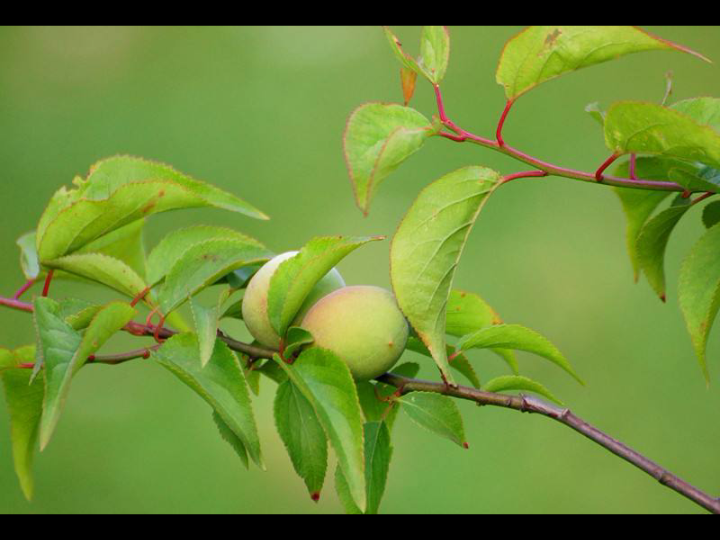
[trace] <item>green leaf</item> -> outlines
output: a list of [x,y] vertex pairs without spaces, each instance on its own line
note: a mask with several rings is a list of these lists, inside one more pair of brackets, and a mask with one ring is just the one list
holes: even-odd
[[277,430],[288,452],[295,470],[304,481],[311,496],[314,500],[318,499],[323,485],[327,467],[327,439],[324,431],[311,404],[291,380],[286,380],[278,388],[274,405],[274,413]]
[[11,369],[15,368],[16,364],[16,360],[12,352],[4,348],[0,348],[0,372],[6,369]]
[[267,301],[268,319],[279,335],[283,336],[316,283],[347,255],[359,247],[369,242],[385,239],[382,237],[355,237],[334,236],[330,237],[316,237],[309,241],[297,254],[281,263],[273,274],[269,286]]
[[[446,334],[461,337],[491,325],[503,323],[501,318],[489,304],[477,294],[459,290],[452,290],[448,298],[446,326]],[[512,350],[504,349],[492,349],[492,352],[499,356],[508,364],[514,374],[518,374],[518,366],[515,354]],[[464,355],[459,355],[454,360],[461,360],[460,366],[462,366]],[[477,378],[476,376],[473,380],[473,385],[477,387],[474,382]],[[448,349],[449,356],[453,352]]]
[[270,254],[266,249],[235,239],[217,239],[204,241],[187,249],[171,268],[159,293],[159,303],[163,313],[167,314],[175,309],[190,297],[206,287],[213,284],[222,276],[242,266],[267,260]]
[[210,206],[238,212],[261,219],[266,218],[261,212],[236,197],[202,182],[193,179],[165,165],[125,156],[106,159],[96,164],[87,180],[75,179],[77,189],[69,191],[63,188],[54,195],[38,225],[37,245],[40,262],[48,261],[73,252],[97,238],[146,216],[174,209]]
[[676,110],[689,116],[701,125],[705,125],[710,127],[720,133],[720,99],[711,97],[700,97],[683,100],[672,104],[671,108]]
[[304,350],[292,365],[285,364],[276,354],[276,360],[287,374],[289,378],[312,404],[319,420],[322,425],[335,452],[341,469],[347,480],[352,498],[361,510],[365,510],[365,488],[363,446],[363,419],[354,381],[346,364],[330,351],[315,347]]
[[637,250],[639,266],[645,274],[650,284],[664,302],[666,297],[665,284],[664,259],[668,240],[674,228],[690,207],[686,206],[672,206],[658,214],[645,224],[637,239]]
[[453,289],[449,294],[446,312],[446,333],[453,336],[460,337],[488,326],[501,323],[502,321],[498,315],[488,303],[478,295],[474,293]]
[[[144,259],[145,253],[142,243],[142,228],[143,220],[139,220],[118,230],[97,239],[78,250],[78,253],[96,252],[118,258],[129,265],[138,275],[143,276],[145,271],[145,263]],[[48,273],[40,267],[38,259],[35,236],[35,230],[21,236],[16,242],[20,249],[20,266],[27,279],[41,280]],[[86,278],[76,274],[66,273],[61,270],[55,272],[54,279],[69,279],[86,282]]]
[[370,103],[358,107],[350,116],[344,134],[344,152],[358,207],[367,215],[372,198],[381,182],[403,162],[420,148],[427,138],[435,134],[435,129],[429,120],[414,109],[395,104]]
[[40,270],[36,245],[36,240],[35,231],[32,231],[23,235],[15,241],[20,250],[20,265],[27,280],[35,279],[40,275]]
[[[243,267],[232,272],[225,276],[224,279],[232,288],[237,290],[246,288],[249,282],[254,275],[263,265],[250,265],[252,266]],[[221,278],[220,283],[224,280]]]
[[553,344],[539,333],[517,324],[502,324],[485,328],[461,338],[458,343],[458,348],[464,351],[475,348],[501,348],[525,351],[544,357],[568,373],[580,383],[584,384],[567,360]]
[[598,102],[594,102],[587,105],[584,110],[596,121],[602,126],[604,126],[606,113],[600,106]]
[[72,373],[66,373],[67,384],[68,386],[71,375],[77,372],[87,360],[88,357],[98,351],[111,337],[122,329],[137,314],[137,310],[124,302],[115,301],[102,306],[93,317],[83,334],[81,342],[71,361],[70,366]]
[[389,28],[386,26],[383,28],[391,48],[396,57],[404,67],[416,73],[426,75],[416,60],[402,49],[402,44],[399,40]]
[[702,220],[706,228],[712,228],[715,224],[720,223],[720,201],[716,201],[707,205],[703,210]]
[[[78,189],[68,190],[66,186],[63,186],[54,193],[39,220],[36,232],[36,252],[39,244],[38,240],[43,237],[49,225],[58,215],[61,211],[69,206],[78,199]],[[79,177],[75,177],[73,184],[78,185],[82,183],[83,179]]]
[[[658,206],[669,196],[671,192],[613,187],[612,189],[620,199],[627,222],[626,229],[626,246],[632,264],[635,282],[638,281],[640,270],[639,256],[637,249],[637,240],[643,227]],[[679,161],[652,157],[642,158],[636,158],[636,175],[640,178],[654,180],[668,180],[668,171],[682,165]],[[629,162],[624,162],[615,169],[615,175],[623,177],[629,177]]]
[[132,298],[140,294],[146,287],[144,280],[129,266],[124,262],[111,256],[98,253],[83,253],[70,255],[43,263],[52,268],[60,269],[72,274],[77,275],[107,286]]
[[81,188],[81,195],[85,198],[93,200],[106,199],[119,188],[129,183],[151,180],[169,180],[184,188],[189,192],[205,201],[204,206],[211,206],[243,214],[258,219],[267,219],[266,215],[244,201],[207,183],[197,180],[180,172],[165,164],[131,156],[114,156],[102,160],[94,164],[86,181]]
[[687,115],[670,108],[651,103],[626,101],[614,104],[607,113],[605,125],[605,138],[607,146],[616,153],[644,153],[690,161],[697,161],[720,169],[720,134],[710,127],[699,123]]
[[445,75],[449,59],[450,49],[450,39],[448,29],[443,26],[424,26],[422,30],[420,47],[421,51],[420,57],[416,60],[404,51],[401,43],[388,27],[383,27],[394,54],[404,68],[416,73],[421,74],[434,84],[439,84]]
[[[385,422],[369,422],[364,425],[365,455],[366,460],[365,467],[365,475],[367,488],[366,501],[366,514],[377,514],[386,485],[388,471],[393,449],[390,440],[390,431]],[[350,496],[348,486],[342,472],[338,467],[335,478],[336,488],[342,504],[348,514],[357,514],[362,513]]]
[[706,358],[706,349],[709,332],[712,327],[720,305],[720,225],[715,225],[704,233],[698,242],[694,245],[681,266],[678,289],[680,307],[684,317],[697,356],[705,378],[709,381],[709,374]]
[[60,309],[58,315],[76,331],[82,330],[86,328],[98,312],[104,306],[97,304],[93,304],[84,300],[75,298],[65,298],[59,301]]
[[209,361],[213,353],[217,338],[218,322],[218,306],[205,307],[190,299],[191,310],[198,339],[200,364],[203,368]]
[[716,169],[699,164],[693,171],[686,168],[673,168],[668,171],[668,176],[669,180],[676,182],[690,192],[697,192],[701,191],[719,193],[720,191],[720,175]]
[[484,391],[497,393],[512,390],[524,390],[532,392],[545,397],[561,406],[565,405],[558,399],[546,388],[541,384],[526,377],[513,375],[514,376],[503,376],[497,377],[489,381],[483,388]]
[[[42,412],[44,393],[44,384],[43,380],[31,382],[31,369],[8,369],[0,374],[4,386],[10,421],[10,431],[15,471],[18,477],[23,493],[28,500],[32,500],[34,484],[32,472],[32,465]],[[23,362],[33,362],[34,348],[25,348],[24,352],[18,351],[12,353],[18,363]]]
[[420,67],[431,82],[438,85],[443,79],[448,66],[450,50],[450,37],[446,26],[424,26],[422,30],[421,39],[421,50]]
[[266,361],[261,366],[253,368],[255,369],[253,370],[261,374],[278,384],[282,384],[288,378],[286,373],[280,365],[275,361]]
[[233,318],[242,320],[242,303],[243,299],[241,298],[235,302],[232,302],[225,310],[222,314],[220,318],[222,319],[227,318]]
[[219,433],[224,440],[229,443],[240,458],[245,468],[249,470],[249,460],[247,450],[242,441],[224,421],[216,411],[213,411],[212,416],[213,420],[218,428]]
[[251,391],[254,395],[259,396],[260,390],[260,372],[256,369],[250,367],[247,362],[243,361],[245,359],[241,357],[241,362],[247,383]]
[[310,332],[300,327],[290,327],[288,330],[285,341],[285,346],[283,354],[286,358],[292,358],[301,348],[314,342],[314,338]]
[[389,427],[383,422],[371,422],[364,425],[365,476],[367,489],[366,504],[366,514],[377,514],[387,481],[387,476],[392,455]]
[[350,488],[339,466],[335,469],[335,486],[338,497],[347,514],[363,514],[363,512],[355,502],[351,493]]
[[40,429],[40,450],[46,447],[56,426],[68,395],[72,377],[86,362],[89,356],[93,354],[112,336],[134,317],[136,310],[127,304],[120,302],[113,302],[100,309],[93,318],[82,337],[70,326],[59,317],[60,307],[58,303],[48,298],[36,297],[35,302],[36,320],[45,371],[46,389],[43,407],[44,411]]
[[448,397],[440,394],[424,392],[412,392],[397,400],[403,405],[403,410],[414,422],[430,431],[448,439],[461,446],[467,448],[467,444],[461,415],[456,403]]
[[386,396],[381,394],[381,390],[386,390],[385,394],[390,395],[393,391],[387,392],[392,387],[371,381],[362,381],[356,383],[358,396],[362,411],[366,422],[377,421],[381,421],[388,408],[390,403],[378,399],[378,394],[385,398]]
[[260,468],[265,469],[262,458],[258,434],[248,390],[242,368],[237,358],[224,342],[217,340],[212,356],[206,366],[202,367],[198,357],[199,344],[196,336],[189,333],[175,335],[166,341],[152,356],[161,365],[174,374],[208,403],[228,427],[242,442],[252,459]]
[[145,251],[143,235],[144,231],[145,219],[140,219],[113,231],[83,246],[75,253],[99,253],[108,255],[125,263],[140,276],[144,277],[146,273]]
[[530,26],[507,42],[503,50],[497,70],[496,77],[498,84],[504,86],[507,99],[514,100],[535,86],[569,72],[618,58],[627,54],[651,50],[675,50],[688,53],[706,60],[702,55],[684,47],[651,35],[636,27],[630,26]]
[[488,196],[499,183],[502,177],[496,172],[483,167],[466,167],[449,174],[431,184],[422,191],[405,216],[393,239],[391,247],[391,280],[399,306],[413,327],[432,354],[443,376],[452,383],[448,368],[445,337],[446,325],[446,308],[454,274],[469,233]]
[[41,450],[45,447],[57,423],[68,388],[65,376],[68,372],[72,373],[71,363],[80,345],[82,337],[58,316],[59,310],[59,303],[49,298],[37,296],[34,300],[34,319],[38,342],[37,359],[35,365],[35,373],[37,373],[41,365],[45,368],[45,392],[43,404],[43,413],[40,429],[40,444]]
[[252,247],[265,248],[259,241],[229,228],[201,225],[176,230],[168,234],[157,244],[148,257],[147,264],[147,280],[149,285],[153,286],[160,282],[179,259],[183,256],[186,251],[195,245],[209,240],[232,239]]

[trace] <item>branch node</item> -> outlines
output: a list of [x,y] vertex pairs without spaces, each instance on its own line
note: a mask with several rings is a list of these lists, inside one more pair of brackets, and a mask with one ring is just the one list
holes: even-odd
[[598,182],[602,182],[604,178],[603,179],[603,174],[606,169],[615,161],[620,157],[620,154],[616,152],[611,155],[597,170],[595,174],[595,180]]
[[26,291],[33,286],[36,281],[36,277],[28,280],[25,284],[18,289],[12,298],[14,300],[18,300],[22,295]]
[[630,157],[629,170],[629,175],[630,179],[634,180],[638,180],[636,173],[636,166],[637,156],[634,152]]

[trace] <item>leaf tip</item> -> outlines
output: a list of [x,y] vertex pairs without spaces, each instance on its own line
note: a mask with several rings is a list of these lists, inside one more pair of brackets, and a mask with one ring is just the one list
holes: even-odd
[[468,442],[463,442],[462,445],[464,449],[469,449],[469,445]]
[[24,496],[28,502],[32,502],[33,494],[33,486],[31,481],[26,481],[28,482],[21,482],[21,488]]
[[46,430],[41,430],[39,444],[39,452],[43,452],[49,442],[51,434],[49,432],[48,434]]
[[320,498],[320,493],[321,492],[317,491],[312,493],[311,494],[310,496],[313,502],[318,503]]
[[699,52],[694,50],[690,48],[667,40],[662,40],[673,48],[677,50],[691,55],[701,60],[707,62],[705,63],[713,64],[712,60]]

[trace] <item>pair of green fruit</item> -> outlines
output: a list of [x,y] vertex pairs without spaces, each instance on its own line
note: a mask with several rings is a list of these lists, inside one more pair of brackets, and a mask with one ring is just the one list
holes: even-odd
[[[383,374],[393,367],[405,349],[409,332],[408,325],[393,296],[389,291],[376,286],[347,286],[338,271],[334,267],[315,286],[302,305],[290,326],[301,326],[313,335],[314,345],[332,351],[347,364],[355,380],[365,381]],[[270,323],[267,313],[267,299],[270,280],[281,263],[298,253],[291,251],[277,256],[261,267],[249,282],[243,299],[242,310],[243,319],[251,335],[264,346],[275,349],[280,346],[280,337]]]

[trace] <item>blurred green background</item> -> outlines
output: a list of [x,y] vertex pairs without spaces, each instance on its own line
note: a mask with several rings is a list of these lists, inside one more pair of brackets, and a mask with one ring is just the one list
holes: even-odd
[[[434,138],[385,182],[367,219],[355,207],[342,155],[342,131],[350,111],[365,101],[401,101],[398,66],[379,27],[125,28],[1,28],[0,32],[0,230],[2,294],[9,296],[23,281],[14,240],[34,226],[51,194],[101,157],[126,153],[160,160],[238,194],[273,217],[264,223],[221,211],[197,210],[155,216],[149,224],[149,246],[175,227],[202,222],[232,226],[258,237],[278,252],[299,247],[314,234],[391,234],[420,188],[443,174],[470,163],[493,167],[506,174],[529,168],[487,150]],[[709,355],[713,383],[706,387],[679,312],[675,293],[679,262],[702,229],[697,211],[682,223],[670,243],[667,264],[669,290],[667,306],[658,301],[645,281],[635,286],[624,243],[624,220],[619,203],[609,188],[556,178],[518,180],[499,191],[485,208],[470,238],[454,286],[481,293],[507,321],[529,325],[554,341],[589,384],[584,389],[550,363],[522,353],[521,372],[546,384],[581,416],[708,492],[720,495],[720,342],[711,337]],[[13,471],[6,411],[0,409],[0,512],[341,512],[329,477],[319,505],[310,501],[274,429],[271,409],[275,385],[266,380],[255,404],[268,470],[246,470],[217,433],[208,406],[164,369],[141,360],[118,366],[88,366],[77,377],[54,440],[36,460],[36,496],[32,504],[24,501]],[[462,403],[470,451],[463,450],[414,426],[402,415],[394,434],[395,453],[382,510],[386,512],[699,512],[699,508],[572,431],[547,419]],[[508,143],[552,162],[591,171],[607,156],[599,126],[582,110],[592,100],[606,107],[617,99],[661,100],[667,71],[675,73],[675,99],[717,94],[720,69],[680,53],[654,52],[631,56],[551,81],[523,97],[514,108],[503,132]],[[504,104],[503,91],[493,80],[500,49],[519,27],[451,28],[451,63],[443,87],[448,113],[459,125],[490,136]],[[388,240],[359,249],[339,266],[348,283],[388,286]],[[709,27],[648,27],[650,31],[693,48],[720,62],[720,29]],[[0,313],[0,346],[13,347],[34,341],[30,316],[3,309]],[[507,371],[493,355],[477,353],[474,364],[483,380]],[[55,281],[51,295],[107,296],[101,289]],[[429,116],[435,112],[431,87],[421,81],[412,105]],[[418,51],[419,28],[395,29],[413,54]],[[408,353],[406,359],[421,361],[424,377],[437,377],[431,362]],[[122,335],[107,350],[128,349],[133,338]]]

